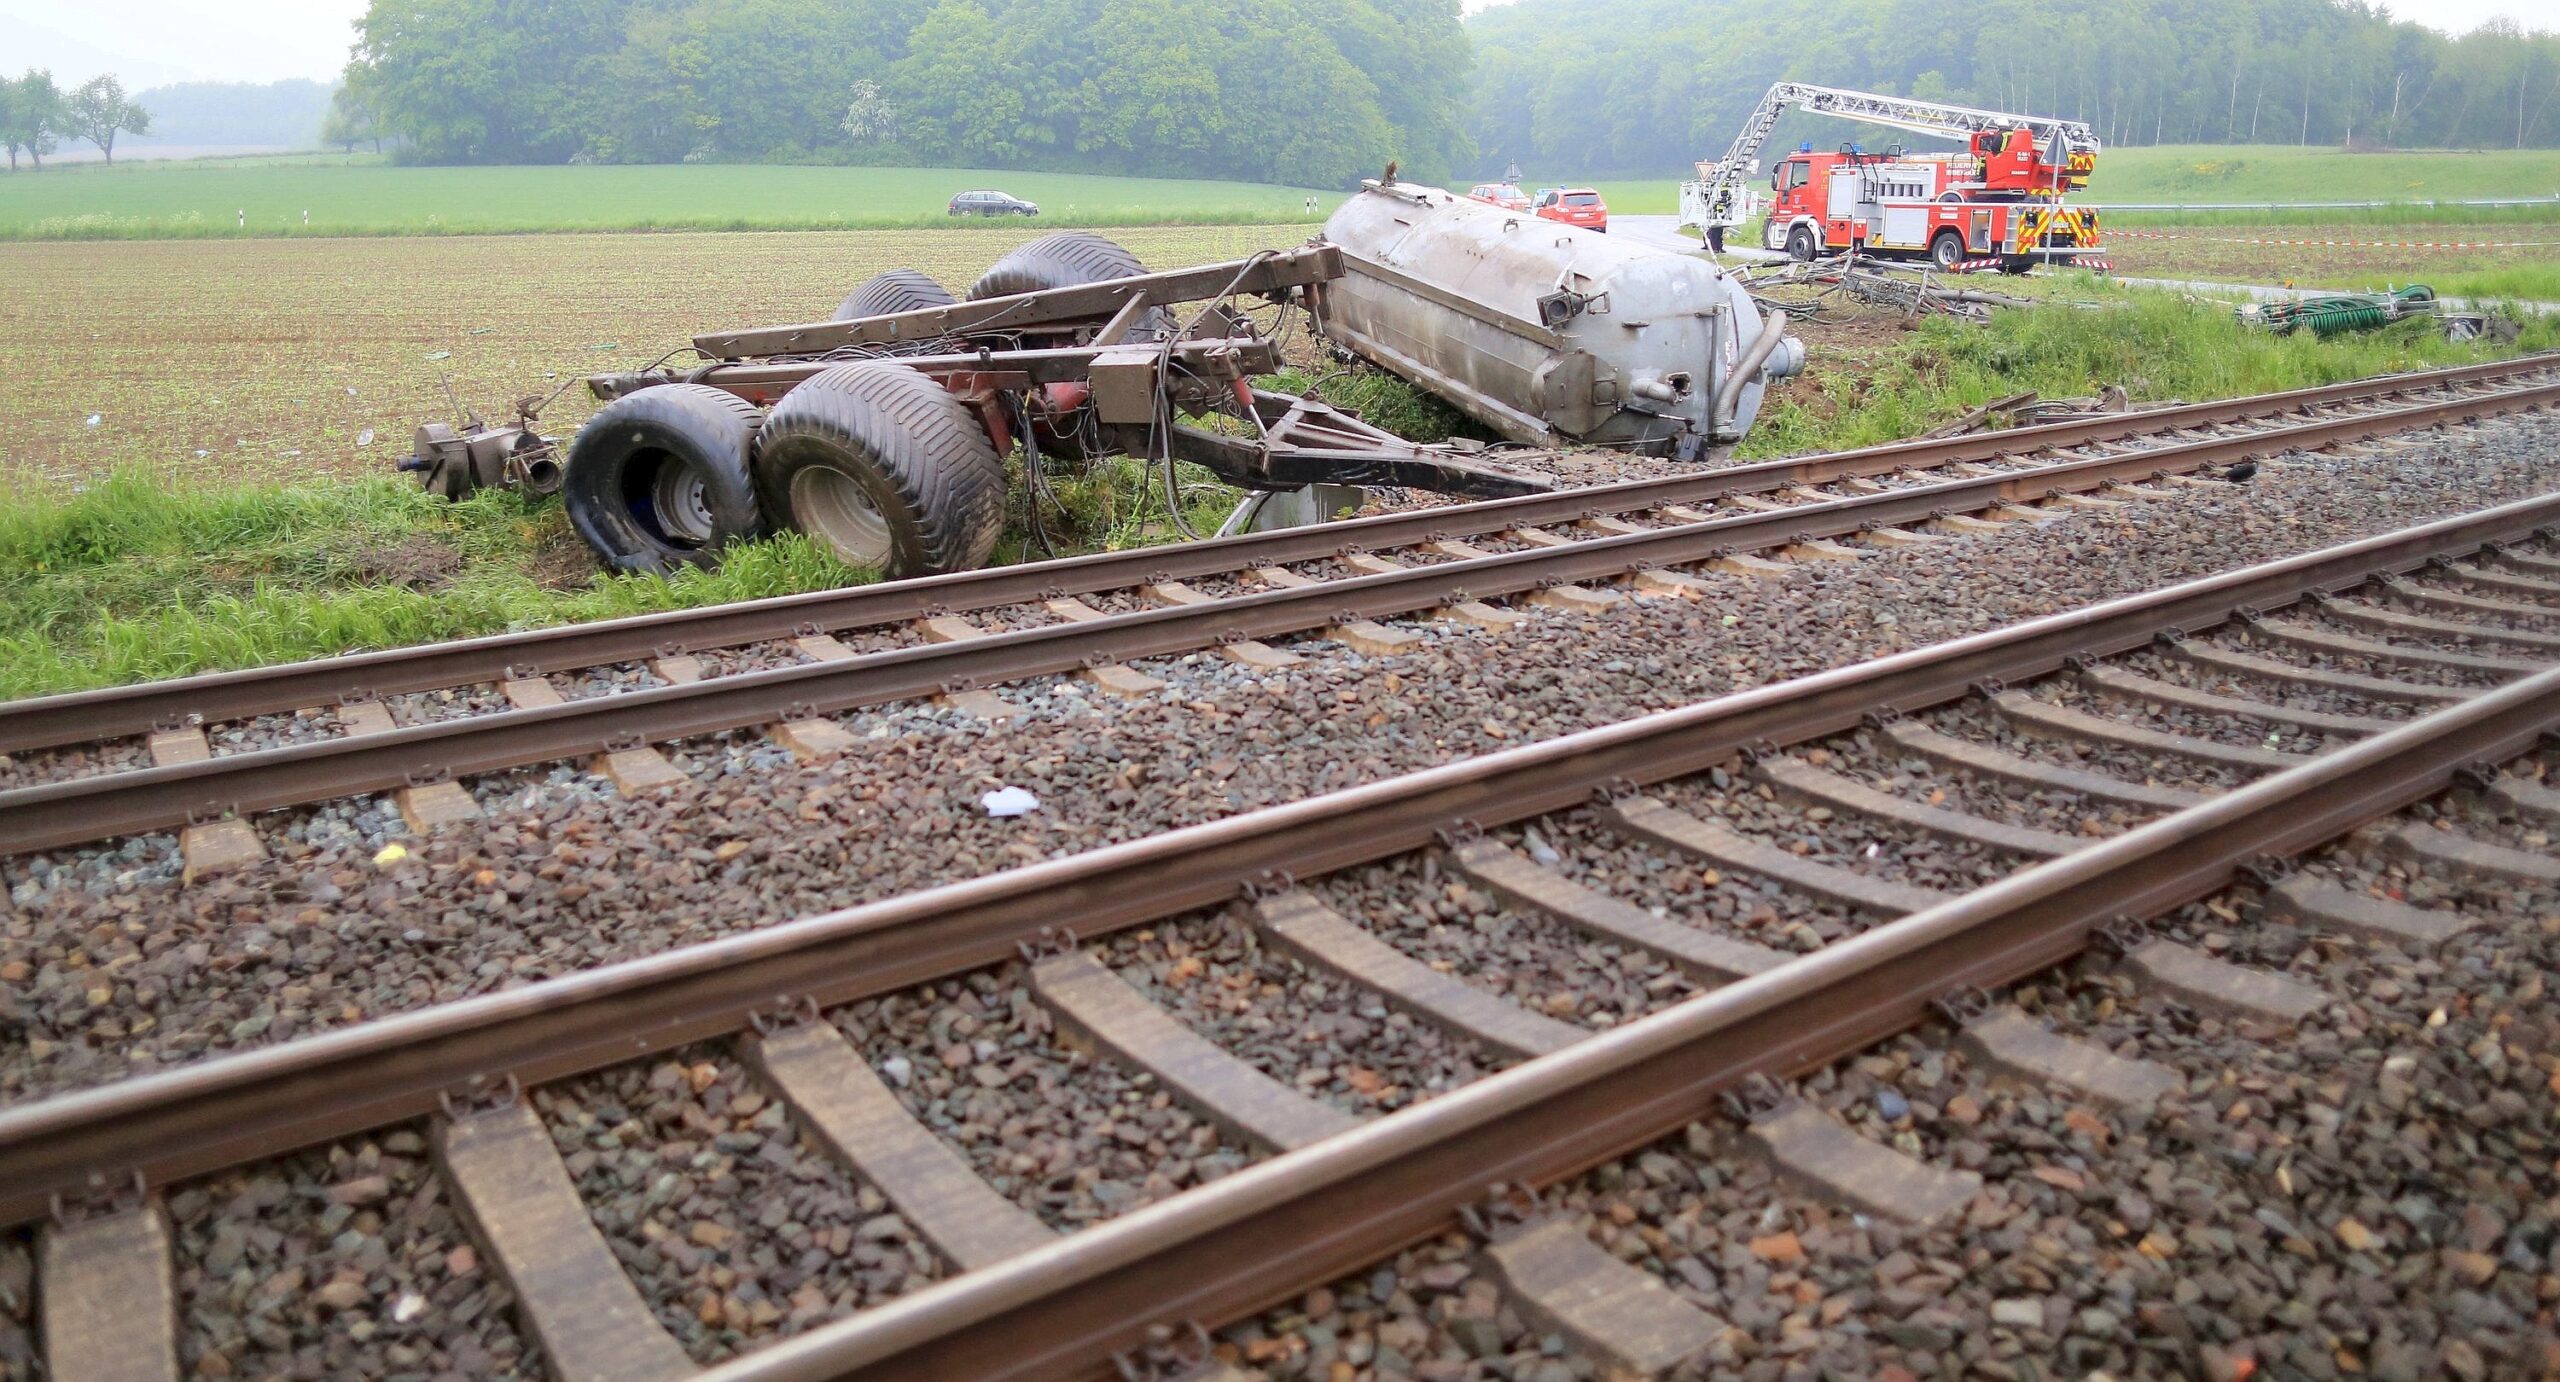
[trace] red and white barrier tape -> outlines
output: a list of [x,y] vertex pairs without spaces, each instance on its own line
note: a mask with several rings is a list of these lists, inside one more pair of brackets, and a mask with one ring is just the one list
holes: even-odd
[[2394,241],[2207,236],[2187,235],[2163,232],[2145,232],[2111,228],[2106,232],[2109,239],[2139,239],[2270,246],[2441,249],[2532,248],[2560,245],[2560,241],[2518,242],[2418,241]]

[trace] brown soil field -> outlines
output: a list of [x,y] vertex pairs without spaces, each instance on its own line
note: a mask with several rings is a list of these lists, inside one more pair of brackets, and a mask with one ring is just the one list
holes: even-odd
[[[918,267],[961,292],[998,255],[1041,232],[895,230],[827,233],[610,234],[509,237],[0,244],[0,475],[19,487],[59,490],[120,467],[143,466],[203,480],[267,480],[380,473],[406,453],[416,423],[451,417],[444,378],[464,405],[501,417],[514,399],[580,376],[645,365],[703,330],[825,318],[856,283],[886,268]],[[1314,226],[1129,228],[1112,234],[1154,267],[1228,259],[1305,239]],[[545,414],[545,427],[565,435],[594,405],[574,388]]]
[[[2115,272],[2131,276],[2207,279],[2307,287],[2353,286],[2376,276],[2401,283],[2511,267],[2523,261],[2560,262],[2560,225],[2537,223],[2304,226],[2132,226],[2102,231]],[[2425,248],[2450,243],[2525,247],[2480,248]]]

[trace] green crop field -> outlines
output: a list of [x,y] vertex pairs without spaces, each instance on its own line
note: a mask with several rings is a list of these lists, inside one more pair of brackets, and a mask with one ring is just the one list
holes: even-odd
[[371,159],[324,157],[49,166],[42,172],[0,176],[0,239],[120,239],[300,235],[403,235],[605,230],[836,229],[924,225],[1023,226],[1019,219],[953,221],[945,211],[951,194],[972,188],[997,187],[1040,204],[1039,225],[1239,224],[1305,220],[1309,195],[1328,213],[1341,194],[1246,183],[944,169],[731,165],[520,167],[403,167]]
[[[2085,201],[2200,203],[2520,198],[2560,196],[2560,150],[2410,151],[2351,153],[2335,149],[2282,146],[2201,145],[2106,148]],[[1666,214],[1676,211],[1678,176],[1596,183],[1613,210],[1628,214]],[[2513,215],[2447,209],[2424,219],[2511,219]],[[2525,213],[2526,218],[2560,220],[2560,206]],[[2371,213],[2409,220],[2409,210]],[[1916,138],[1913,145],[1924,150],[1942,146]],[[1555,175],[1525,180],[1553,185]]]

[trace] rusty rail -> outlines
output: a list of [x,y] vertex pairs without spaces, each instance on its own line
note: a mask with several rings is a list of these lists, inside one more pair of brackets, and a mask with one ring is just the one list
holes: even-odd
[[[2137,648],[2166,630],[2204,631],[2247,609],[2265,610],[2560,525],[2560,492],[1311,799],[578,974],[0,1111],[0,1224],[41,1215],[51,1195],[139,1174],[158,1184],[429,1113],[447,1092],[510,1076],[533,1084],[738,1030],[776,1005],[837,1004],[1002,960],[1064,919],[1087,937],[1220,903],[1276,869],[1305,877],[1423,846],[1458,821],[1491,827],[1582,804],[1613,781],[1643,785],[1707,769],[1762,741],[1785,745],[1852,727],[1882,708],[1912,711],[1959,698],[1988,681],[2022,681],[2080,658]],[[1609,1135],[1641,1140],[1624,1120]],[[2554,713],[2546,692],[2535,713]]]
[[2313,420],[2277,429],[1609,537],[1062,625],[803,665],[166,766],[78,778],[0,793],[0,854],[15,854],[459,776],[692,737],[1226,643],[1301,633],[1347,620],[1383,618],[1660,566],[1929,520],[1944,513],[2139,480],[2154,474],[2560,402],[2560,381],[2490,395],[2439,400],[2387,411]]
[[2485,385],[2560,367],[2560,356],[2548,355],[1944,440],[1909,442],[1542,495],[1446,507],[1184,545],[1095,555],[936,577],[175,679],[0,704],[0,753],[141,733],[189,718],[211,723],[421,690],[437,689],[762,641],[1124,587],[1158,578],[1179,580],[1371,550],[1715,498],[2130,438],[2430,389]]
[[1172,1321],[1226,1322],[1343,1275],[1448,1227],[1494,1183],[1542,1185],[1631,1150],[1716,1110],[1716,1096],[1756,1074],[1782,1076],[1819,1068],[1930,1019],[1932,1001],[1968,987],[1989,990],[2070,959],[2111,919],[2152,917],[2227,886],[2252,859],[2298,853],[2446,787],[2466,765],[2517,754],[2560,723],[2560,669],[2556,667],[1802,958],[1185,1194],[729,1362],[707,1375],[732,1382],[859,1377],[1050,1378],[1098,1372],[1113,1351],[1137,1346],[1151,1326]]

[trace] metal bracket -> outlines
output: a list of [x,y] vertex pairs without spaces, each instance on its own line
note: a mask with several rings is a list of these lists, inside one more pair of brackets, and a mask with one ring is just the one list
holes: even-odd
[[502,680],[509,681],[534,678],[541,675],[538,667],[515,664],[507,664],[502,670]]
[[955,678],[941,682],[938,689],[941,694],[947,696],[955,696],[975,689],[975,681],[969,678]]
[[337,705],[342,708],[351,707],[369,702],[374,699],[370,692],[360,687],[350,687],[341,692],[337,700]]
[[1535,1219],[1545,1207],[1537,1191],[1523,1184],[1496,1182],[1488,1186],[1478,1201],[1460,1206],[1458,1212],[1465,1229],[1481,1243],[1490,1243],[1503,1234]]
[[2263,889],[2274,888],[2290,875],[2287,858],[2274,854],[2260,854],[2236,864],[2236,871]]
[[1755,766],[1768,759],[1776,757],[1780,751],[1780,747],[1771,740],[1765,738],[1742,746],[1738,750],[1739,757],[1747,765]]
[[776,998],[769,1004],[750,1009],[748,1018],[751,1028],[760,1036],[771,1036],[791,1027],[812,1024],[819,1020],[819,1007],[813,996],[805,995],[795,996],[785,995]]
[[1279,869],[1271,869],[1244,881],[1242,888],[1244,898],[1251,903],[1278,897],[1296,889],[1296,881],[1290,871]]
[[1973,682],[1969,689],[1976,695],[1986,700],[1995,698],[2008,690],[2006,682],[1996,677],[1989,677]]
[[1438,829],[1435,833],[1437,838],[1445,848],[1455,849],[1483,840],[1484,834],[1482,826],[1473,819],[1459,818]]
[[451,771],[442,765],[423,765],[408,770],[403,776],[410,787],[425,787],[451,781]]
[[501,1085],[492,1086],[486,1076],[475,1077],[465,1085],[439,1091],[438,1100],[441,1113],[448,1121],[459,1121],[474,1114],[512,1107],[522,1100],[522,1086],[517,1076],[509,1071]]
[[2233,608],[2230,618],[2247,627],[2256,628],[2264,622],[2263,612],[2253,606],[2243,605]]
[[795,627],[795,637],[816,637],[822,635],[824,631],[819,624],[814,621],[802,621]]
[[645,746],[646,740],[639,733],[626,731],[607,736],[603,742],[603,750],[608,753],[618,753],[635,751]]
[[82,1187],[68,1195],[56,1191],[48,1197],[49,1216],[56,1225],[67,1228],[79,1223],[136,1209],[148,1202],[149,1192],[143,1173],[137,1168],[129,1171],[123,1181],[112,1180],[103,1172],[91,1171]]
[[1035,937],[1017,942],[1017,952],[1026,963],[1036,963],[1042,960],[1073,953],[1079,948],[1078,938],[1071,928],[1043,926]]
[[1990,993],[1976,985],[1963,984],[1931,1000],[1930,1008],[1952,1025],[1962,1027],[1987,1015],[1991,1010],[1993,999]]
[[1864,713],[1861,717],[1861,724],[1866,728],[1873,730],[1880,730],[1904,718],[1903,712],[1889,704],[1876,707]]
[[189,712],[154,721],[153,733],[171,733],[199,727],[205,722],[200,712]]
[[232,804],[208,801],[188,807],[186,819],[189,826],[201,826],[232,818],[236,809]]
[[2172,626],[2157,631],[2154,636],[2155,642],[2172,647],[2183,645],[2188,639],[2189,635],[2182,627]]
[[2120,915],[2096,926],[2091,933],[2092,944],[2106,951],[2121,956],[2138,949],[2152,938],[2151,929],[2147,922],[2135,917]]
[[1738,1121],[1750,1123],[1784,1108],[1793,1102],[1794,1094],[1785,1086],[1765,1073],[1755,1072],[1734,1088],[1723,1092],[1719,1097],[1726,1112]]
[[781,717],[785,722],[796,722],[816,718],[817,712],[812,703],[807,701],[793,701],[782,708]]
[[1177,1324],[1162,1324],[1149,1328],[1146,1342],[1135,1349],[1113,1352],[1112,1361],[1123,1382],[1172,1382],[1206,1366],[1214,1357],[1212,1338],[1199,1320],[1187,1319]]
[[2454,774],[2456,780],[2484,792],[2494,787],[2503,773],[2501,764],[2496,761],[2483,759],[2466,764],[2457,769]]
[[1593,799],[1604,804],[1613,805],[1630,799],[1637,795],[1640,789],[1637,783],[1623,776],[1614,776],[1597,783],[1593,790]]

